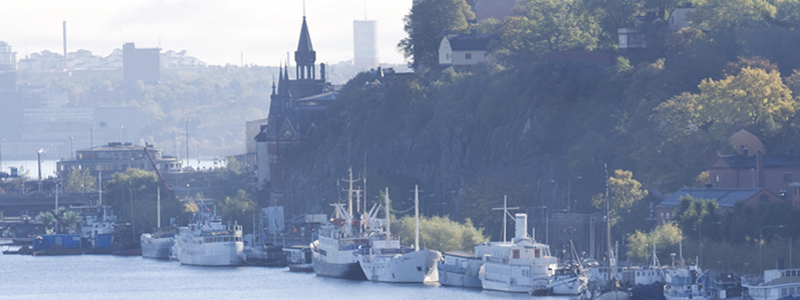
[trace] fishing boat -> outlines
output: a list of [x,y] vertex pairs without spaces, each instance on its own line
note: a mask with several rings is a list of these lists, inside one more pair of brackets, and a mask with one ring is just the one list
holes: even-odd
[[660,264],[656,254],[655,244],[653,247],[652,256],[653,257],[649,266],[625,269],[623,278],[633,278],[629,285],[631,286],[630,290],[633,298],[639,300],[665,300],[664,291],[665,280],[664,275],[664,271]]
[[140,237],[140,250],[142,257],[160,259],[169,259],[170,251],[171,248],[174,244],[174,238],[179,229],[171,223],[171,226],[161,227],[161,207],[160,186],[157,190],[157,226],[153,233],[143,233]]
[[353,183],[357,181],[352,179],[352,170],[350,170],[348,196],[347,211],[342,203],[333,204],[336,216],[330,224],[324,225],[319,229],[318,239],[310,244],[312,252],[312,262],[315,274],[319,276],[335,277],[348,279],[361,280],[367,279],[358,263],[358,254],[360,248],[369,246],[370,237],[361,226],[361,221],[353,217],[353,196],[354,192]]
[[208,208],[203,211],[195,214],[193,221],[189,225],[187,230],[181,232],[176,241],[177,255],[179,261],[183,264],[188,265],[211,266],[232,266],[241,264],[241,258],[243,254],[243,248],[242,227],[239,225],[228,226],[224,224],[218,216],[208,213]]
[[715,298],[716,294],[713,289],[710,278],[696,266],[690,266],[686,268],[665,269],[665,278],[664,295],[667,300],[711,300]]
[[546,288],[550,295],[579,295],[587,287],[588,281],[585,271],[579,263],[575,261],[564,263],[564,266],[556,270],[551,281],[547,284]]
[[[557,268],[557,258],[550,255],[550,249],[548,245],[535,242],[527,233],[527,214],[516,214],[516,231],[515,238],[511,241],[505,241],[505,233],[503,242],[488,242],[475,246],[475,254],[482,259],[484,263],[479,274],[483,289],[510,292],[528,293],[537,290],[542,290],[550,280]],[[504,220],[508,207],[504,205]]]
[[748,296],[754,300],[767,300],[790,299],[795,299],[800,298],[800,269],[781,269],[764,270],[763,275],[748,275],[742,276],[741,284],[746,290]]
[[284,247],[283,250],[290,272],[313,272],[313,267],[311,255],[311,248],[306,245],[294,245],[296,246]]
[[[388,189],[384,192],[387,218],[383,220],[385,231],[381,232],[375,232],[371,235],[369,248],[362,248],[359,254],[359,264],[367,279],[373,281],[407,283],[438,282],[437,262],[443,257],[439,251],[419,248],[419,188],[415,186],[415,243],[414,248],[400,246],[400,242],[397,236],[391,234],[390,226],[388,221],[390,212]],[[373,228],[380,227],[375,217],[380,207],[376,211],[374,205],[372,210],[366,215],[368,221],[366,225]]]

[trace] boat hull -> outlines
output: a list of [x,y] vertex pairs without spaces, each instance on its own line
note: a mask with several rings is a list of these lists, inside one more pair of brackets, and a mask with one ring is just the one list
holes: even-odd
[[172,237],[162,238],[153,238],[148,235],[143,235],[141,241],[141,255],[146,258],[163,259],[169,259],[170,250],[174,243],[174,239]]
[[178,257],[181,264],[187,265],[208,266],[235,266],[241,264],[241,257],[243,253],[243,242],[224,242],[222,243],[210,243],[204,244],[182,243],[179,247]]
[[316,275],[320,276],[333,277],[356,280],[365,280],[366,278],[362,270],[357,262],[349,263],[329,263],[318,259],[313,260],[313,268]]
[[371,255],[367,254],[359,256],[359,264],[366,278],[371,281],[409,283],[438,282],[439,276],[437,262],[441,260],[442,256],[439,251],[431,250],[419,250],[401,254],[397,254]]
[[596,297],[592,298],[592,300],[631,300],[631,295],[628,291],[620,290],[610,290],[612,291],[607,291],[602,293]]
[[548,287],[551,294],[556,295],[579,295],[587,286],[587,277],[569,277],[567,278],[554,280]]
[[480,259],[468,259],[466,260],[458,260],[454,263],[448,264],[447,261],[438,263],[439,281],[440,285],[482,289],[482,284],[478,274],[483,263]]

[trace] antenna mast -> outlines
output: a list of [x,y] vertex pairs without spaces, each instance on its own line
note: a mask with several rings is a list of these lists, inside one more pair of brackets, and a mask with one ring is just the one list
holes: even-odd
[[504,195],[504,206],[500,208],[492,208],[492,210],[502,210],[504,211],[503,216],[503,242],[507,242],[507,217],[509,214],[508,210],[517,210],[520,208],[518,207],[508,207],[507,204],[507,195]]

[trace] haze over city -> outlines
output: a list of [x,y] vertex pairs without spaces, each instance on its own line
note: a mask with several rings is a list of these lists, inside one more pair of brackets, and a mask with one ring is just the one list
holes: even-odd
[[[4,40],[14,47],[18,58],[22,59],[28,54],[45,50],[60,53],[62,49],[62,21],[67,21],[68,50],[72,52],[82,48],[91,51],[96,55],[107,56],[114,48],[121,48],[123,42],[135,42],[137,47],[159,47],[165,50],[186,50],[189,54],[211,65],[240,64],[242,57],[245,64],[266,65],[277,65],[286,59],[286,53],[295,50],[298,32],[304,10],[302,1],[197,1],[175,0],[119,1],[80,0],[66,2],[61,1],[34,0],[5,3],[5,11],[14,11],[2,17]],[[306,0],[305,10],[315,48],[326,50],[319,53],[318,61],[332,63],[351,60],[353,56],[353,21],[367,19],[378,21],[378,41],[380,61],[384,63],[401,63],[405,60],[395,45],[405,36],[402,19],[409,11],[412,2],[408,0],[372,0],[368,1],[336,0]]]

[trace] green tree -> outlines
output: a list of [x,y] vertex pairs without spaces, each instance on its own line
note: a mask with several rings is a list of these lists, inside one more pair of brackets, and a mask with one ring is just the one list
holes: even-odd
[[218,205],[219,213],[223,220],[235,221],[239,224],[246,226],[251,224],[252,214],[257,212],[258,208],[255,202],[252,200],[250,195],[243,190],[238,190],[235,197],[226,197],[216,205]]
[[578,0],[527,0],[519,3],[515,9],[515,16],[508,19],[502,29],[503,44],[513,53],[519,53],[514,59],[534,59],[548,52],[576,49],[585,50],[591,50],[596,46],[599,27],[588,14],[577,5]]
[[429,68],[438,65],[438,48],[443,37],[442,32],[449,31],[455,33],[466,30],[468,26],[468,21],[476,18],[467,3],[463,0],[428,0],[415,3],[410,12],[404,19],[404,29],[409,36],[400,41],[398,46],[403,52],[406,58],[413,58],[412,66],[416,70],[423,68]]
[[777,10],[769,1],[763,0],[696,0],[692,2],[696,8],[695,12],[690,16],[691,22],[698,28],[702,29],[707,28],[713,31],[726,30],[734,30],[742,33],[753,28],[767,25],[769,20],[774,18]]
[[[430,218],[424,217],[420,217],[420,248],[435,250],[443,252],[450,251],[474,251],[474,245],[486,242],[489,239],[482,234],[483,229],[474,227],[471,220],[467,219],[464,223],[458,223],[449,219],[448,217],[434,216]],[[405,216],[400,219],[393,222],[392,229],[397,235],[401,237],[401,244],[406,245],[413,245],[415,238],[415,221],[413,216]]]
[[[115,173],[103,188],[103,195],[104,203],[111,206],[119,218],[128,221],[133,221],[137,231],[146,231],[157,225],[157,205],[158,189],[160,185],[159,179],[155,173],[139,169],[130,168],[123,172]],[[161,191],[161,224],[168,224],[169,217],[180,215],[182,206],[176,198],[168,198],[166,191]]]
[[680,230],[674,223],[668,223],[658,227],[647,233],[637,230],[633,234],[629,234],[627,238],[628,242],[627,248],[628,250],[627,255],[629,256],[628,260],[638,260],[643,261],[644,259],[652,254],[652,248],[655,244],[656,249],[664,249],[678,243],[680,239]]
[[[608,181],[609,195],[609,205],[610,209],[609,214],[612,226],[622,220],[623,216],[629,212],[636,202],[648,195],[648,191],[643,189],[641,183],[634,179],[632,171],[615,170],[613,176],[609,177]],[[597,209],[605,209],[605,195],[602,193],[595,195],[592,199],[592,203]]]
[[603,30],[603,41],[604,45],[616,45],[618,40],[617,31],[620,28],[634,27],[633,21],[642,11],[642,1],[638,0],[583,0],[583,7],[590,12],[593,17],[597,19]]
[[91,172],[89,169],[85,169],[81,170],[75,169],[70,172],[67,179],[67,183],[64,187],[66,191],[75,192],[84,192],[96,189],[96,182],[95,177],[91,176]]
[[[700,224],[715,222],[721,220],[718,214],[719,206],[715,199],[697,199],[687,195],[681,199],[674,213],[674,219],[677,224],[685,235],[690,236],[697,236]],[[704,232],[709,233],[717,232],[717,228],[704,228]]]

